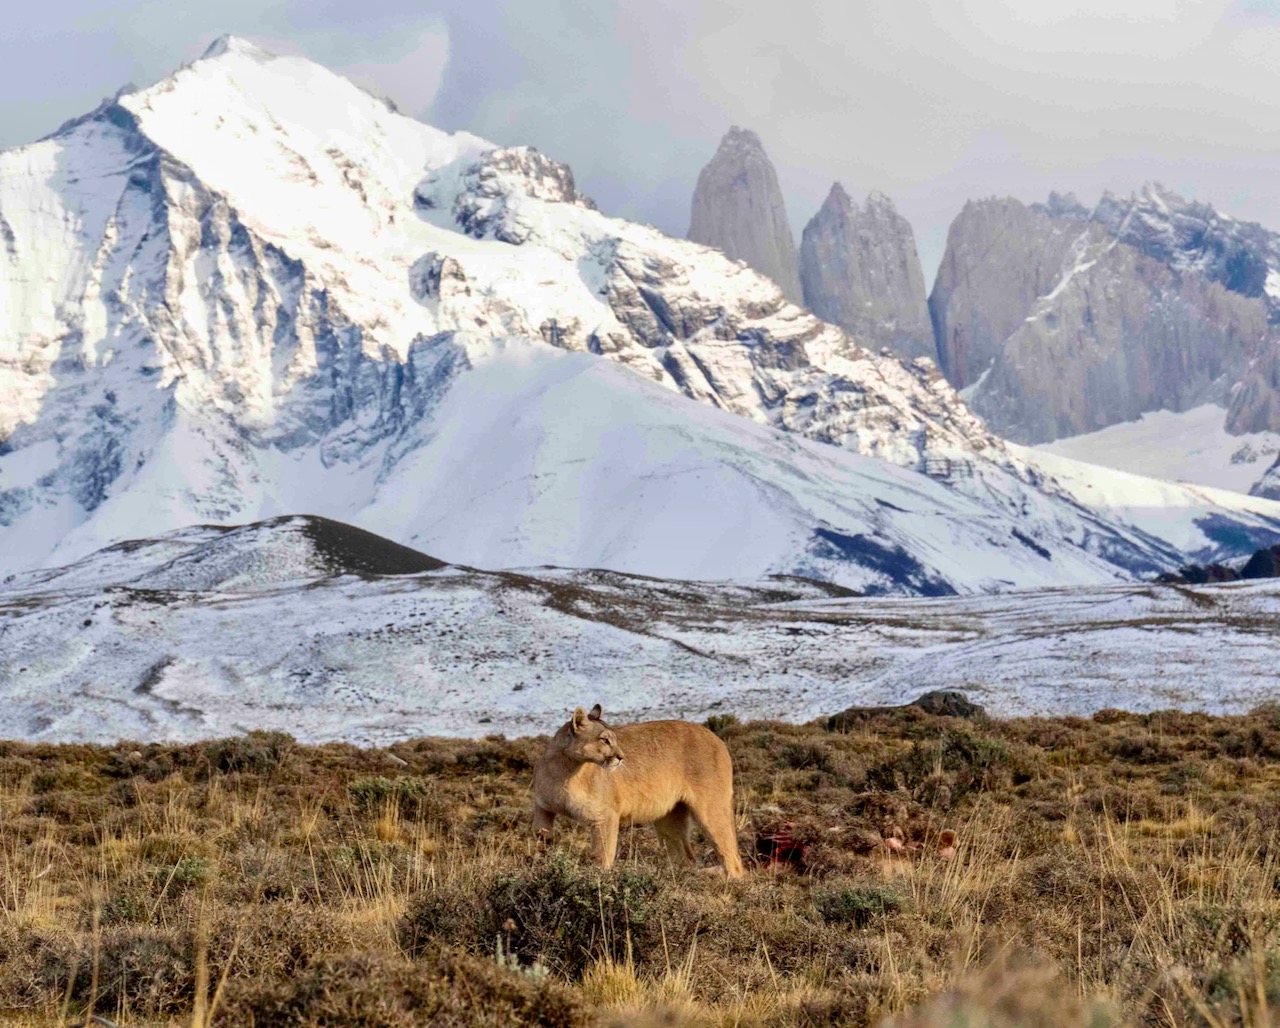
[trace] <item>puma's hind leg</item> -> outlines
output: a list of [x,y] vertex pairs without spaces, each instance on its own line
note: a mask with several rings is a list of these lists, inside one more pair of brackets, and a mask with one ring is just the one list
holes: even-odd
[[693,816],[715,847],[724,865],[726,875],[730,878],[741,878],[744,873],[737,842],[736,826],[732,802],[732,792],[730,788],[722,795],[709,799],[703,799],[691,808]]
[[693,821],[689,808],[681,802],[668,814],[654,822],[655,830],[665,845],[672,861],[678,864],[694,862],[695,854],[691,840]]

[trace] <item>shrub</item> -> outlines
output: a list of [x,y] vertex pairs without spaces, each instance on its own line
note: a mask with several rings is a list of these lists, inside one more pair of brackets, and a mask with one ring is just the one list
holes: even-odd
[[191,856],[183,856],[174,865],[159,869],[155,876],[157,883],[163,887],[167,884],[170,891],[183,890],[206,882],[211,874],[209,862],[202,858]]
[[209,764],[213,770],[225,773],[269,774],[282,767],[295,745],[295,740],[289,734],[276,731],[251,731],[242,736],[226,738],[208,743],[204,749]]
[[291,980],[247,983],[231,989],[213,1024],[222,1028],[252,1025],[256,1028],[294,1028],[299,1025],[362,1028],[416,1028],[425,1024],[440,1028],[504,1028],[508,1026],[544,1026],[548,1028],[574,1028],[592,1023],[583,1005],[562,984],[507,971],[493,961],[432,949],[416,963],[365,954],[324,959]]
[[496,938],[500,932],[507,936],[507,949],[525,962],[538,960],[565,975],[577,977],[593,957],[605,955],[624,961],[634,943],[644,944],[651,904],[658,886],[649,869],[625,865],[608,872],[592,867],[582,867],[561,851],[532,872],[499,876],[489,893],[488,904],[491,917],[489,938]]
[[[103,900],[97,914],[100,925],[104,927],[118,925],[135,923],[144,920],[148,913],[148,907],[143,897],[136,893],[122,889],[111,894]],[[85,916],[86,927],[92,924],[93,911],[88,909]]]
[[907,753],[874,766],[867,770],[867,786],[887,790],[903,787],[919,796],[927,803],[940,786],[946,785],[952,800],[974,791],[983,791],[1010,780],[1016,781],[1027,777],[1012,758],[1008,746],[1003,741],[960,730],[946,732],[937,742],[915,742]]
[[456,763],[459,768],[471,774],[482,774],[495,775],[511,772],[524,772],[532,769],[532,763],[525,755],[508,744],[501,745],[488,744],[460,753],[456,758]]
[[464,942],[479,950],[481,946],[477,924],[481,912],[473,906],[469,911],[458,892],[433,889],[416,896],[397,926],[398,941],[402,949],[410,955],[420,954],[447,941],[455,943]]
[[388,806],[395,806],[402,816],[410,820],[441,820],[444,814],[444,809],[438,798],[438,784],[430,778],[407,776],[392,778],[377,776],[357,779],[348,786],[348,792],[357,810],[366,815],[382,813]]
[[[86,936],[73,945],[48,943],[43,947],[45,960],[40,971],[41,985],[49,994],[66,996],[76,1003],[86,1003],[93,998],[99,1010],[127,1007],[139,1012],[161,1014],[189,1009],[194,999],[194,950],[190,936],[159,930],[131,926],[104,930],[95,952],[93,940]],[[94,989],[95,961],[97,981],[96,995]]]
[[779,756],[779,762],[782,766],[798,770],[812,769],[829,773],[835,771],[835,763],[830,747],[820,742],[809,742],[807,743],[790,743],[783,748]]
[[902,900],[897,894],[888,890],[872,886],[826,890],[814,896],[814,906],[825,923],[832,924],[847,924],[859,928],[866,928],[875,918],[898,912],[902,906]]

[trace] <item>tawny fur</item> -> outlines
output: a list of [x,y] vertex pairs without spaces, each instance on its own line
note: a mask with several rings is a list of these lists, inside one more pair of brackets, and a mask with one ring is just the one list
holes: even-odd
[[733,770],[730,755],[722,740],[702,725],[676,720],[646,722],[612,728],[602,721],[598,704],[589,715],[578,707],[570,721],[560,728],[534,767],[534,829],[539,838],[549,843],[555,816],[561,815],[591,826],[593,857],[607,869],[615,860],[619,827],[652,822],[673,860],[690,862],[695,858],[690,836],[696,822],[718,851],[729,878],[741,878],[743,871],[738,851],[733,808]]

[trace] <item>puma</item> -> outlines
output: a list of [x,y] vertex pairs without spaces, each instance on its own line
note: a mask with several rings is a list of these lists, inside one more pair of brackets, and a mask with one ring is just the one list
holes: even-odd
[[689,862],[695,858],[690,836],[695,822],[714,844],[729,878],[742,877],[733,810],[733,769],[730,755],[723,741],[702,725],[675,720],[645,722],[612,728],[603,721],[599,703],[588,713],[577,707],[570,720],[556,732],[544,754],[535,762],[533,779],[534,799],[533,829],[540,840],[550,842],[555,816],[564,816],[591,826],[593,857],[606,869],[615,861],[619,827],[652,822],[673,860]]

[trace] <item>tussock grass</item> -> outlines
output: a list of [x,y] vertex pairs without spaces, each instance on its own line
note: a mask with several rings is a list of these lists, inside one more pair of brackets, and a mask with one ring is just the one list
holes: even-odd
[[[528,834],[530,763],[545,740],[414,741],[386,750],[301,745],[274,733],[193,745],[47,746],[0,743],[0,1022],[36,1026],[66,1025],[96,1014],[122,1025],[550,1025],[1111,1025],[1272,1025],[1280,1022],[1280,713],[1266,708],[1244,717],[1103,712],[1093,718],[962,721],[909,710],[874,714],[843,734],[818,727],[716,719],[736,761],[739,844],[749,860],[759,837],[783,831],[805,848],[796,865],[755,864],[744,882],[726,882],[706,846],[696,868],[670,867],[648,828],[623,833],[620,866],[605,874],[585,863],[586,832],[558,824],[555,849],[543,853]],[[945,829],[959,835],[954,858],[935,852]]]

